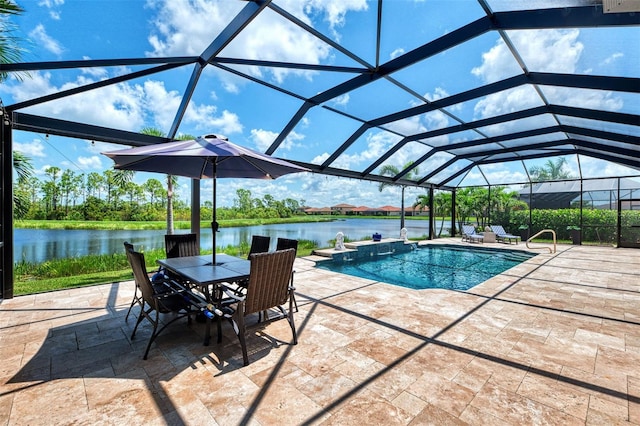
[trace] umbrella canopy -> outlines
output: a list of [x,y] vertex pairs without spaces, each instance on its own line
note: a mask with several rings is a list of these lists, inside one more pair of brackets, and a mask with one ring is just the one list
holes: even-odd
[[114,169],[156,172],[197,179],[214,178],[218,177],[228,178],[274,179],[286,174],[310,170],[286,161],[234,144],[225,138],[209,135],[192,140],[171,142],[102,153],[115,162]]
[[213,135],[208,135],[191,140],[178,141],[101,153],[114,160],[114,169],[154,172],[186,177],[194,179],[213,178],[213,221],[214,225],[213,240],[213,259],[215,264],[216,238],[216,181],[218,177],[225,178],[275,179],[286,174],[309,171],[308,169],[232,143],[226,138]]

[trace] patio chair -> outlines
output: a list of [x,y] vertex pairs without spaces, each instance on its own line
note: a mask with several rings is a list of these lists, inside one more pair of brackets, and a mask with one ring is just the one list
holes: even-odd
[[[137,304],[142,306],[142,296],[139,288],[136,281],[134,280],[135,284],[135,288],[132,300],[125,317],[125,321],[128,321],[128,317],[133,307]],[[125,252],[126,253],[134,250],[134,245],[126,241],[124,242]]]
[[[276,244],[276,251],[285,250],[291,248],[295,249],[297,254],[298,240],[278,237]],[[293,285],[295,270],[292,270],[290,285],[295,292],[295,288]],[[297,302],[294,294],[293,299],[295,310],[295,312],[298,312],[298,307]]]
[[[143,357],[146,361],[152,343],[161,332],[169,325],[179,319],[188,316],[188,323],[192,322],[189,316],[201,311],[195,308],[196,302],[202,302],[199,297],[177,283],[170,280],[152,283],[146,269],[144,254],[131,249],[126,253],[133,272],[135,282],[141,293],[141,310],[131,336],[132,341],[135,337],[136,332],[143,319],[147,319],[152,324],[153,329]],[[159,328],[160,324],[160,314],[166,314],[171,313],[177,314]]]
[[482,243],[484,239],[484,236],[480,234],[476,233],[475,228],[473,225],[462,225],[462,241],[467,241],[471,243],[475,241],[476,242]]
[[171,258],[189,256],[196,256],[200,254],[200,248],[197,241],[197,235],[194,233],[190,233],[186,234],[165,234],[165,246],[167,258]]
[[507,233],[501,225],[490,225],[491,229],[496,235],[496,240],[499,242],[504,242],[509,241],[509,244],[511,244],[511,241],[515,241],[517,245],[521,237]]
[[[268,236],[253,235],[251,244],[247,258],[250,259],[251,254],[261,253],[265,253],[269,251],[270,245],[270,237]],[[248,284],[248,280],[249,279],[235,282],[236,287],[234,289],[237,295],[242,296],[246,292],[246,288]]]
[[253,235],[251,244],[248,256],[252,254],[259,253],[264,253],[269,251],[270,245],[270,237],[268,236]]
[[286,250],[287,249],[292,248],[296,250],[297,253],[298,244],[298,240],[278,237],[276,243],[276,251]]
[[[293,340],[292,344],[297,344],[297,337],[293,315],[293,288],[289,285],[295,257],[295,249],[288,249],[274,252],[252,254],[250,257],[251,265],[249,282],[246,295],[241,297],[223,289],[229,298],[234,300],[234,303],[225,303],[225,317],[231,322],[240,342],[243,356],[243,362],[245,366],[249,364],[246,341],[247,328],[246,318],[253,314],[259,314],[270,309],[275,308],[280,311],[280,315],[256,323],[261,325],[265,323],[283,319],[287,320],[292,331]],[[288,303],[288,308],[283,307]]]

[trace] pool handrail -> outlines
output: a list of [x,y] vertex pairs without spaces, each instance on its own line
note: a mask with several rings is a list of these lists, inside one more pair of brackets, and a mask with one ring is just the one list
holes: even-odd
[[[533,236],[527,239],[525,243],[527,248],[530,249],[549,249],[551,254],[556,252],[557,244],[556,233],[554,230],[548,229],[543,229],[537,233]],[[544,233],[548,233],[549,232],[552,234],[553,238],[553,250],[549,247],[529,247],[529,243],[530,241]]]

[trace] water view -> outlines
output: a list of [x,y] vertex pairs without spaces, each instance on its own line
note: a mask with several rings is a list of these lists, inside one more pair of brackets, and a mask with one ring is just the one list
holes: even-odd
[[[49,259],[82,256],[93,254],[107,254],[123,251],[122,241],[128,241],[147,250],[164,247],[164,231],[160,230],[113,231],[101,230],[62,230],[14,229],[14,261],[42,262]],[[237,245],[243,241],[249,241],[254,234],[271,236],[273,240],[277,237],[312,240],[324,247],[329,247],[328,241],[335,238],[336,232],[342,232],[352,240],[369,237],[375,232],[381,233],[384,237],[399,237],[399,219],[348,219],[331,222],[265,225],[245,227],[223,228],[217,234],[217,246]],[[419,237],[428,235],[428,220],[405,220],[409,238]],[[211,228],[202,229],[201,249],[212,249]],[[188,230],[177,230],[176,233],[186,233]]]

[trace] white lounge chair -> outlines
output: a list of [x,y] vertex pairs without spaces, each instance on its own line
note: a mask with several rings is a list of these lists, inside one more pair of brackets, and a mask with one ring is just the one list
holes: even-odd
[[496,240],[499,242],[505,242],[508,240],[511,245],[511,241],[515,241],[517,245],[521,237],[507,233],[501,225],[491,225],[492,232],[493,231],[496,235]]
[[462,241],[477,242],[482,243],[484,239],[484,236],[475,232],[475,227],[472,225],[463,225],[462,228]]

